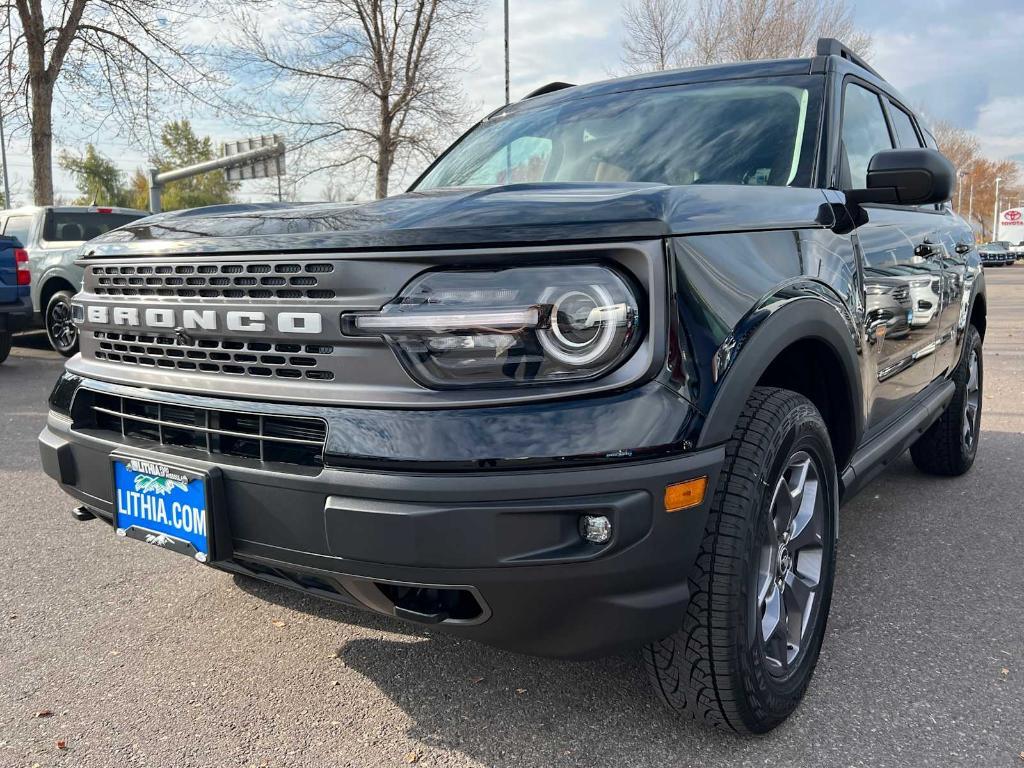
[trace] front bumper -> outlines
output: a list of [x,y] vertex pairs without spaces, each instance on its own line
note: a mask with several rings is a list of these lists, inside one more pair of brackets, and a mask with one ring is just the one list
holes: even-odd
[[33,311],[30,297],[25,296],[20,298],[16,302],[8,304],[0,304],[0,333],[14,333],[25,329],[30,325],[33,318]]
[[[65,491],[111,523],[114,493],[110,457],[115,450],[209,474],[215,484],[213,519],[215,567],[260,578],[336,601],[437,626],[446,631],[499,647],[542,656],[585,657],[613,652],[668,635],[679,627],[689,597],[688,576],[703,537],[709,501],[725,451],[719,448],[658,459],[565,469],[458,472],[388,472],[346,468],[327,468],[305,473],[176,455],[76,430],[70,420],[52,411],[39,439],[44,469]],[[702,505],[671,514],[662,511],[665,486],[701,476],[708,476],[708,492]],[[610,543],[588,544],[579,535],[579,518],[592,512],[609,516],[615,529]],[[423,610],[423,596],[441,595],[451,609],[445,612]]]

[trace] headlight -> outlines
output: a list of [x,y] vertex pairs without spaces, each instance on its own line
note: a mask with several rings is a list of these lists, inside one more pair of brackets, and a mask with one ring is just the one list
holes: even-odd
[[877,284],[870,284],[865,287],[865,293],[868,295],[881,295],[887,293],[891,290],[891,287]]
[[624,277],[607,267],[595,265],[557,266],[471,271],[436,271],[415,279],[397,299],[374,314],[350,314],[342,316],[342,330],[351,335],[384,337],[410,372],[420,383],[437,388],[545,383],[591,379],[607,373],[628,358],[641,338],[638,300]]

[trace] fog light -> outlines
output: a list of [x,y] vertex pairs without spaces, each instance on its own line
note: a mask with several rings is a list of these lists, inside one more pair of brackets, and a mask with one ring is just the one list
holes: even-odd
[[601,515],[586,515],[581,517],[580,522],[580,532],[582,537],[589,542],[597,544],[602,544],[606,543],[611,539],[612,533],[612,524],[608,517]]

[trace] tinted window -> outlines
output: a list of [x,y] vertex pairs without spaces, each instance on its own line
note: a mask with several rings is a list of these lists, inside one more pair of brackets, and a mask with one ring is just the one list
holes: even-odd
[[32,216],[10,216],[4,230],[3,234],[17,238],[23,246],[28,246],[32,224]]
[[141,217],[135,214],[101,213],[87,211],[75,212],[50,211],[46,216],[43,239],[49,242],[66,242],[87,241]]
[[851,189],[866,189],[867,168],[871,158],[880,150],[893,148],[880,102],[876,94],[854,83],[850,83],[846,85],[843,116],[842,137],[848,163]]
[[910,116],[900,108],[890,102],[889,109],[891,119],[896,136],[898,148],[919,148],[922,146],[914,128],[913,122]]
[[820,99],[821,78],[799,78],[685,85],[561,100],[549,105],[521,103],[486,120],[448,152],[418,184],[417,189],[495,185],[522,180],[557,182],[645,182],[677,185],[694,184],[792,185],[808,187]]

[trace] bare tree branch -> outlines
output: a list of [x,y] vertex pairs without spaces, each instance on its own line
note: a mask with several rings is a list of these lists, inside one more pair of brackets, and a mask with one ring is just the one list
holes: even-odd
[[628,0],[623,7],[623,23],[626,34],[622,59],[625,70],[631,72],[658,70],[685,65],[700,66],[736,61],[813,56],[818,37],[839,38],[865,58],[870,54],[871,37],[855,28],[849,0],[688,0]]
[[271,30],[264,28],[259,10],[260,0],[255,0],[255,7],[236,13],[238,33],[231,50],[225,52],[240,84],[250,83],[246,99],[256,103],[268,123],[290,126],[292,143],[307,147],[305,174],[331,170],[371,175],[376,196],[387,196],[394,167],[402,168],[407,158],[433,155],[466,115],[457,76],[463,65],[465,49],[478,16],[480,0],[289,0],[289,21]]
[[187,23],[213,12],[210,3],[197,0],[65,0],[60,3],[45,3],[41,0],[8,0],[0,4],[0,34],[9,43],[0,49],[0,106],[6,117],[13,117],[15,131],[27,126],[31,138],[34,198],[37,204],[50,204],[53,199],[52,160],[54,99],[57,94],[76,107],[77,123],[99,127],[113,122],[120,133],[135,141],[147,136],[150,149],[156,143],[151,131],[164,107],[170,106],[180,115],[183,100],[221,107],[215,81],[205,66],[204,50],[187,39]]

